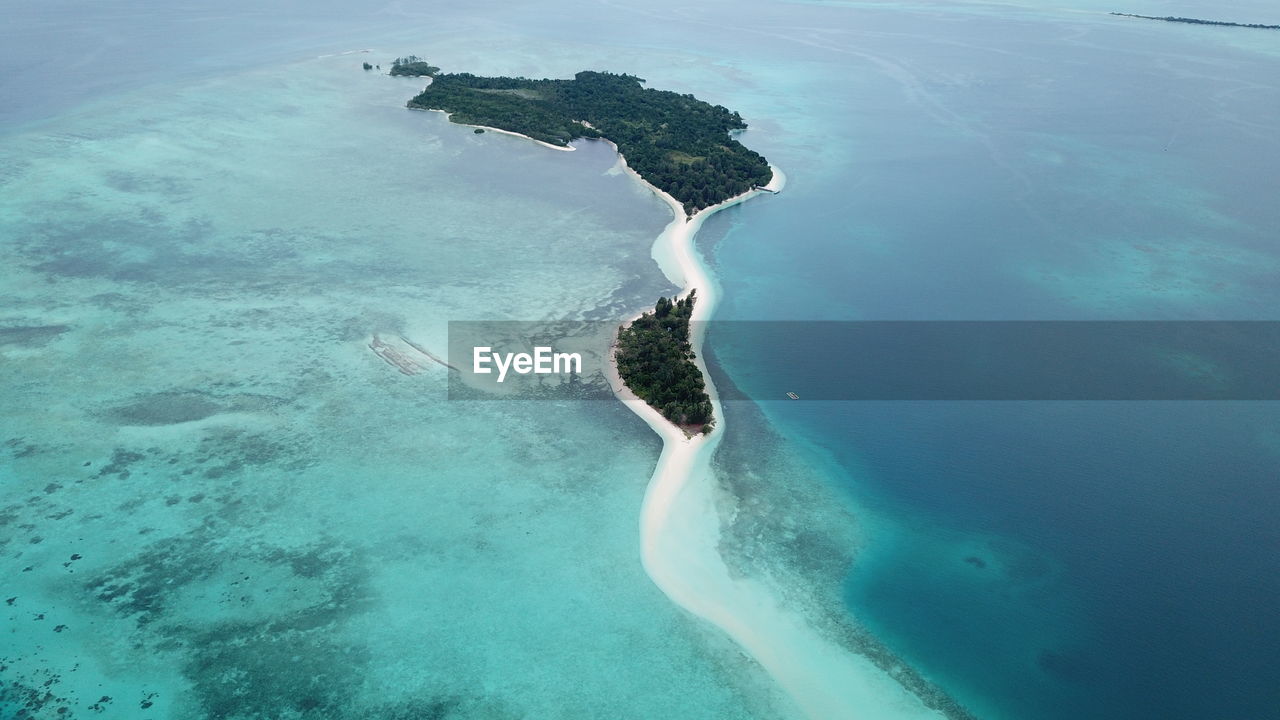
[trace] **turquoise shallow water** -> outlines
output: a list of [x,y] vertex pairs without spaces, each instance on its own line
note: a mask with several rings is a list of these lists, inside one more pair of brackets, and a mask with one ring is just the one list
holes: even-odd
[[[38,716],[96,716],[96,700],[118,716],[199,717],[776,717],[789,711],[760,672],[720,637],[670,605],[638,566],[636,512],[659,446],[642,422],[612,403],[445,402],[445,375],[399,339],[440,351],[448,320],[621,318],[670,289],[649,258],[649,244],[667,220],[663,206],[621,175],[604,145],[561,154],[402,109],[417,84],[358,71],[359,61],[416,52],[449,69],[561,77],[588,66],[627,71],[739,110],[753,126],[742,139],[788,172],[787,191],[715,216],[702,235],[724,290],[720,316],[739,319],[1141,319],[1270,318],[1275,284],[1276,53],[1267,36],[1112,20],[1097,11],[1220,15],[1196,2],[1133,7],[824,2],[526,6],[484,2],[457,7],[219,9],[157,12],[145,5],[31,7],[3,50],[25,69],[5,79],[6,114],[0,157],[0,429],[7,644],[0,662],[10,704],[53,692]],[[767,403],[730,407],[717,472],[737,501],[722,548],[736,570],[772,579],[831,635],[889,667],[914,666],[916,687],[940,702],[948,694],[982,717],[1270,717],[1277,705],[1274,607],[1277,420],[1271,406],[1109,407]],[[767,356],[714,346],[718,383],[727,383],[787,377]],[[421,364],[407,376],[369,350],[374,335]],[[75,51],[74,72],[30,58],[60,47]],[[1264,2],[1236,6],[1245,21],[1272,12]],[[313,57],[370,46],[372,55]]]
[[447,402],[444,369],[417,355],[419,374],[404,375],[368,348],[375,336],[412,355],[399,336],[442,353],[447,318],[614,318],[670,289],[648,260],[649,243],[666,222],[663,206],[611,168],[616,158],[602,145],[556,154],[517,139],[477,137],[437,115],[403,110],[413,84],[361,72],[355,56],[301,62],[100,102],[91,115],[9,137],[0,224],[3,246],[4,528],[6,716],[30,702],[36,717],[88,713],[96,700],[118,717],[440,717],[771,716],[768,682],[717,637],[681,614],[650,582],[639,564],[636,515],[660,444],[632,414],[614,403],[532,404]]

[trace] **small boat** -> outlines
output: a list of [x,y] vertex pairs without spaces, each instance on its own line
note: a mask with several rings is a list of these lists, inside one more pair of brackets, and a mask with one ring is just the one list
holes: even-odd
[[797,400],[799,399],[799,397],[796,393],[792,392],[787,392],[786,394],[790,399]]

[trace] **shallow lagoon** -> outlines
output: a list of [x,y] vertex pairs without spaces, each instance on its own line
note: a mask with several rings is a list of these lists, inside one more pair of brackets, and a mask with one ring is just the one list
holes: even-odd
[[415,375],[405,375],[370,351],[370,340],[404,338],[441,351],[448,318],[593,318],[618,316],[670,289],[647,257],[665,209],[616,171],[607,145],[554,154],[517,139],[475,136],[435,114],[404,111],[410,83],[359,72],[359,58],[345,55],[255,71],[98,105],[91,122],[75,120],[8,138],[9,168],[1,210],[5,275],[3,345],[6,598],[5,701],[16,707],[41,694],[39,718],[65,705],[80,714],[101,697],[112,712],[159,717],[231,717],[292,712],[331,717],[770,716],[777,710],[769,681],[721,639],[682,614],[650,582],[638,562],[636,513],[659,446],[641,422],[615,403],[447,402],[444,368],[424,361]]

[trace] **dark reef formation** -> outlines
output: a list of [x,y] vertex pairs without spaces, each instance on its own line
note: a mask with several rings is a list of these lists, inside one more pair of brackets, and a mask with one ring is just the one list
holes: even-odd
[[1280,25],[1252,24],[1210,20],[1171,16],[1160,17],[1116,12],[1109,13],[1114,16],[1179,23],[1220,26],[1252,28],[1257,29],[1280,29]]

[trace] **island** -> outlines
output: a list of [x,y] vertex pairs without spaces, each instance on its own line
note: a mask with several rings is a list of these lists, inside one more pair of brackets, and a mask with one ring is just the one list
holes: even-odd
[[391,75],[419,74],[432,76],[432,83],[407,103],[410,108],[445,111],[453,122],[505,130],[564,148],[577,138],[602,138],[614,144],[629,166],[645,180],[678,200],[688,215],[768,184],[773,176],[767,159],[739,143],[731,134],[748,127],[738,113],[685,94],[643,87],[644,79],[632,75],[590,71],[578,72],[573,79],[530,79],[522,77],[484,77],[466,73],[442,73],[418,57],[398,58]]
[[389,72],[393,76],[426,77],[435,76],[441,69],[431,65],[417,56],[409,56],[395,59]]
[[1280,25],[1251,24],[1171,16],[1160,17],[1116,12],[1109,13],[1114,16],[1160,21],[1193,24],[1261,29],[1270,29],[1275,30],[1280,29]]
[[712,407],[701,372],[694,362],[695,356],[690,341],[690,322],[697,291],[692,289],[686,298],[659,298],[653,312],[647,312],[619,329],[615,354],[615,360],[619,376],[631,391],[673,423],[691,434],[711,432],[713,424]]

